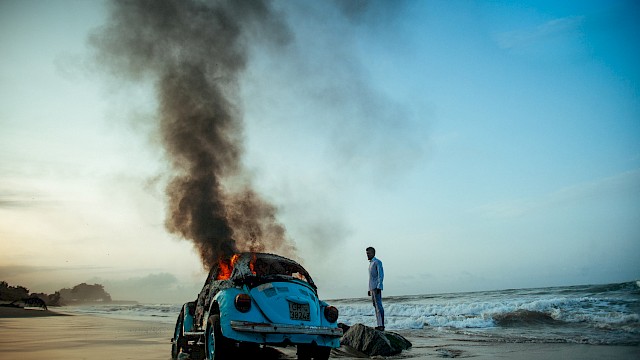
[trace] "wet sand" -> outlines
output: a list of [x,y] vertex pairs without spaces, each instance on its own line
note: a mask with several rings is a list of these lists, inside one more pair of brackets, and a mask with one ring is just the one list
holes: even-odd
[[[145,321],[123,320],[87,315],[71,315],[57,309],[53,311],[29,310],[0,307],[0,359],[49,359],[53,360],[110,359],[122,360],[127,359],[170,359],[171,340],[173,325]],[[608,346],[565,344],[534,344],[488,343],[469,338],[448,339],[434,335],[419,336],[414,332],[399,332],[414,344],[412,348],[388,359],[431,359],[448,358],[507,359],[524,360],[537,359],[640,359],[640,346]],[[295,347],[273,349],[255,358],[266,358],[295,359]],[[358,353],[343,347],[332,352],[332,357],[346,360],[359,359]]]

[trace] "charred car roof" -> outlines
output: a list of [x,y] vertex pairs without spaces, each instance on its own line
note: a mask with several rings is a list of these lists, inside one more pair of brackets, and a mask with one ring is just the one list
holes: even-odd
[[228,276],[221,279],[220,275],[225,271],[225,267],[229,265],[229,262],[219,261],[217,265],[212,268],[208,277],[207,282],[218,280],[229,280],[235,283],[241,283],[247,280],[265,279],[276,280],[290,280],[293,278],[307,282],[313,289],[317,289],[309,273],[298,263],[293,260],[278,255],[267,253],[259,253],[245,252],[233,257],[230,261],[232,268]]

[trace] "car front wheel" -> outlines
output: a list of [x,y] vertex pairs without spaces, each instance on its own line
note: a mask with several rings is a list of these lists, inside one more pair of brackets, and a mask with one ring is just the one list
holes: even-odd
[[205,355],[207,360],[222,360],[226,356],[228,340],[223,337],[220,326],[220,316],[216,314],[209,317],[205,333]]

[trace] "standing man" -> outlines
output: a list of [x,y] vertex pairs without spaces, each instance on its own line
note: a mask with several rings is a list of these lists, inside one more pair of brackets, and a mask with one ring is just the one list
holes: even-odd
[[376,315],[377,325],[374,329],[384,331],[384,311],[382,303],[382,295],[384,272],[382,262],[375,257],[375,249],[369,246],[366,250],[367,257],[370,263],[369,268],[369,288],[368,295],[371,296]]

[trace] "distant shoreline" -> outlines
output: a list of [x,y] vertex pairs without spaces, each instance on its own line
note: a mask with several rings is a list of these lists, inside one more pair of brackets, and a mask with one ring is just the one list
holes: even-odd
[[86,301],[68,302],[63,305],[60,306],[62,307],[66,306],[85,305],[135,305],[140,304],[140,302],[131,300],[114,300],[110,301]]
[[[67,306],[95,305],[137,305],[141,302],[130,300],[113,300],[111,301],[71,301],[66,303],[62,305],[48,305],[48,307],[53,308],[63,308]],[[20,307],[18,306],[11,306],[12,301],[2,300],[0,302],[0,307]]]
[[0,306],[0,319],[5,318],[25,318],[36,317],[59,316],[74,316],[71,314],[61,313],[54,311],[49,310],[45,310],[38,308],[26,308],[7,306]]

